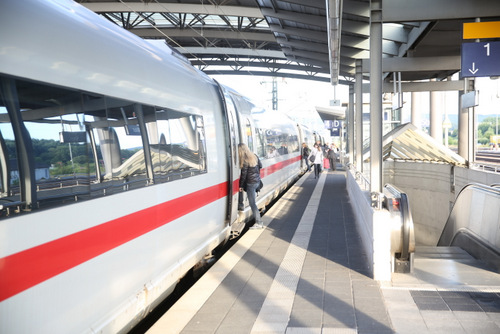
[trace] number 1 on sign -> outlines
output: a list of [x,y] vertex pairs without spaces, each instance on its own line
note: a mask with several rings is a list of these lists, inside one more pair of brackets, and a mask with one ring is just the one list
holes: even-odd
[[490,43],[488,43],[484,45],[484,48],[486,48],[486,55],[489,56],[490,56]]

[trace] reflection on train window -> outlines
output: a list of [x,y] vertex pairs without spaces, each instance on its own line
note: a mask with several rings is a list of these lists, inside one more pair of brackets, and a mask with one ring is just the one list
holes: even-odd
[[[0,218],[20,211],[70,203],[95,197],[108,195],[146,186],[152,182],[161,183],[206,172],[206,147],[203,117],[158,107],[148,106],[129,101],[26,81],[10,79],[1,82],[2,94],[10,94],[6,100],[0,94]],[[21,120],[17,127],[11,117]],[[19,151],[19,147],[27,148]]]
[[257,135],[256,138],[257,148],[259,155],[264,153],[266,158],[272,158],[299,151],[299,144],[298,140],[297,129],[292,124],[294,123],[283,123],[279,114],[269,113],[266,118],[261,118],[261,113],[256,113],[254,117]]
[[203,127],[203,119],[200,117],[172,112],[168,112],[171,116],[169,121],[171,136],[172,158],[172,173],[182,173],[186,171],[199,172],[205,170],[205,139]]
[[167,110],[161,108],[157,108],[156,113],[156,122],[147,123],[147,126],[152,157],[155,182],[164,182],[168,180],[167,175],[171,172],[172,168],[171,142],[170,137],[170,130]]
[[299,142],[298,135],[296,134],[289,134],[288,138],[287,139],[289,153],[296,152],[300,151],[299,150]]
[[251,124],[250,120],[247,118],[246,120],[245,135],[247,139],[247,144],[250,150],[251,151],[253,152],[254,151],[253,142],[253,138]]
[[157,121],[155,126],[148,126],[148,131],[153,159],[153,169],[155,176],[155,182],[165,182],[198,174],[206,171],[206,146],[203,119],[202,117],[160,108],[156,113]]
[[267,157],[266,151],[265,136],[265,130],[260,128],[255,128],[256,134],[255,138],[257,154],[261,159]]
[[112,188],[113,192],[118,192],[144,186],[147,185],[147,177],[144,151],[141,134],[135,111],[136,105],[126,101],[106,98],[107,114],[108,128],[98,129],[98,134],[99,138],[98,143],[100,147],[104,165],[104,173],[102,177],[103,182],[112,181]]

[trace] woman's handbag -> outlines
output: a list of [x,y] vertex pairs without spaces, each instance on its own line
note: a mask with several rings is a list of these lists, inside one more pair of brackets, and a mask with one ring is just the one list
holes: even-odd
[[309,161],[312,163],[314,163],[315,159],[315,155],[311,155],[309,158]]
[[259,185],[256,189],[257,194],[259,191],[260,193],[260,191],[263,187],[263,183],[261,179],[259,182]]

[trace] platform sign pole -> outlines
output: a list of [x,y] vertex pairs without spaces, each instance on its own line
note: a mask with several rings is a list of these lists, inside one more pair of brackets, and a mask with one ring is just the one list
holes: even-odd
[[382,193],[382,166],[383,162],[382,153],[382,133],[383,120],[382,97],[382,43],[383,29],[382,0],[371,0],[370,43],[370,136],[370,182],[371,192]]

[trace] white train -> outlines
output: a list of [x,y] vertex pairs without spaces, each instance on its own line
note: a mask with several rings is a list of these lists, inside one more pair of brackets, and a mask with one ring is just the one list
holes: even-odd
[[[171,292],[180,278],[217,247],[240,232],[237,207],[239,174],[237,144],[244,141],[261,158],[264,187],[258,198],[260,208],[264,207],[301,173],[300,143],[306,141],[311,145],[314,140],[312,133],[281,115],[260,110],[244,97],[212,80],[171,51],[157,48],[70,0],[44,1],[2,1],[0,11],[0,333],[125,333]],[[245,206],[245,221],[251,220],[251,210]]]

